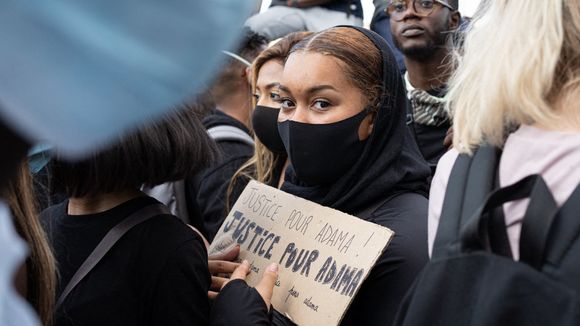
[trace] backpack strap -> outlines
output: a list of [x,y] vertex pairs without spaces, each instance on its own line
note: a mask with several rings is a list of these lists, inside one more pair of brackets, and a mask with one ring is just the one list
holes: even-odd
[[[549,216],[558,210],[554,203],[547,203],[544,198],[553,199],[549,189],[541,176],[536,174],[527,177],[509,186],[498,189],[488,194],[483,202],[466,224],[462,226],[460,234],[461,252],[468,252],[480,250],[498,254],[493,248],[492,227],[493,219],[498,219],[497,215],[492,214],[494,208],[500,207],[507,202],[529,198],[531,203],[528,207],[524,219],[524,225],[534,224],[540,219],[549,220],[548,225],[552,222]],[[546,223],[542,222],[533,226],[536,227],[526,241],[522,243],[522,247],[527,247],[527,254],[522,254],[520,260],[537,269],[541,266],[535,262],[542,260],[544,246],[548,231],[543,229]],[[497,223],[503,225],[502,230],[493,230],[506,232],[503,214]]]
[[559,209],[555,200],[544,179],[540,177],[537,183],[530,193],[530,201],[523,218],[520,239],[520,260],[527,263],[538,270],[541,268],[545,255],[545,249],[551,227]]
[[221,141],[227,140],[234,141],[238,141],[249,145],[254,147],[254,142],[253,138],[241,129],[234,126],[228,125],[218,125],[220,126],[215,126],[208,129],[207,132],[211,138],[215,140],[216,142]]
[[[433,249],[432,258],[440,258],[459,253],[460,249],[458,240],[461,227],[465,225],[486,199],[487,195],[494,189],[498,187],[498,167],[500,151],[494,147],[488,146],[482,146],[471,156],[464,154],[459,155],[452,169],[449,179]],[[497,240],[503,244],[499,250],[505,253],[509,248],[506,235],[500,232]],[[505,231],[505,224],[501,227],[493,227]],[[493,212],[498,215],[498,210]]]
[[580,185],[579,185],[564,204],[560,208],[557,215],[554,219],[548,237],[544,254],[545,260],[556,266],[562,261],[563,257],[567,254],[573,243],[577,240],[580,233],[580,220],[579,216],[580,208]]
[[135,226],[159,215],[170,215],[168,208],[161,204],[153,204],[142,208],[127,217],[116,225],[108,232],[74,274],[64,289],[55,306],[55,311],[59,308],[70,293],[102,259],[119,240],[129,231]]

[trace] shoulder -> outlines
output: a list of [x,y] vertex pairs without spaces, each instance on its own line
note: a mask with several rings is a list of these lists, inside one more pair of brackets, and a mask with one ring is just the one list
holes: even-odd
[[379,207],[373,214],[372,219],[375,223],[382,224],[380,221],[392,219],[405,218],[410,218],[426,216],[428,205],[428,199],[424,196],[418,193],[412,192],[404,192],[391,197]]
[[380,262],[385,263],[389,266],[393,257],[398,257],[403,260],[405,266],[412,267],[411,269],[419,268],[425,263],[427,256],[427,229],[428,199],[423,195],[411,192],[406,192],[397,195],[389,200],[376,211],[373,217],[372,222],[388,228],[394,232],[394,236],[389,245],[388,249],[382,257]]
[[161,249],[167,252],[172,252],[182,250],[194,249],[206,252],[204,243],[200,236],[176,216],[170,215],[158,215],[143,223],[138,231],[144,239],[154,248]]

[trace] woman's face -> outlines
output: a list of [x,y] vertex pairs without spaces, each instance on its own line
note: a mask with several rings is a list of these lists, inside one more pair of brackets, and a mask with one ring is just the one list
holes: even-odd
[[[284,67],[282,79],[279,87],[280,91],[281,110],[278,118],[279,122],[289,120],[311,124],[326,124],[344,120],[357,114],[363,110],[368,102],[365,94],[351,84],[342,68],[343,63],[333,56],[301,51],[290,55]],[[371,114],[363,122],[360,126],[371,124]]]
[[279,93],[278,86],[281,79],[284,67],[280,61],[276,60],[271,60],[263,64],[258,73],[258,77],[256,83],[256,87],[254,95],[259,106],[263,106],[275,108],[280,108]]

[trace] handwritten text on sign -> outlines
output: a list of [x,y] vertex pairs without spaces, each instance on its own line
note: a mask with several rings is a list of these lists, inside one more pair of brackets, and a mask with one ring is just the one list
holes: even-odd
[[278,263],[280,267],[279,278],[276,284],[272,301],[273,307],[299,325],[327,325],[338,324],[369,271],[388,244],[393,235],[392,231],[386,228],[294,196],[252,180],[245,189],[227,217],[210,248],[210,254],[220,251],[233,242],[240,244],[241,250],[240,259],[247,259],[252,265],[252,270],[247,280],[250,285],[256,285],[262,275],[262,270],[272,262]]

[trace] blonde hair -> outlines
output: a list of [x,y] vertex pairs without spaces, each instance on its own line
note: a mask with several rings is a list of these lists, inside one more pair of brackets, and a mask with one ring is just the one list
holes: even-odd
[[547,125],[558,121],[558,115],[553,108],[556,101],[579,90],[580,62],[580,2],[576,0],[531,1],[527,0],[494,0],[486,2],[480,13],[474,19],[470,29],[466,34],[463,55],[457,57],[457,69],[449,81],[448,108],[454,119],[454,145],[459,151],[469,153],[477,146],[484,143],[502,147],[510,130],[522,124],[538,123]]
[[53,311],[55,298],[57,270],[56,263],[45,233],[39,221],[32,188],[32,179],[27,165],[24,161],[19,167],[16,178],[9,183],[2,193],[12,212],[15,226],[19,234],[27,243],[30,248],[30,255],[26,263],[26,286],[27,290],[26,297],[39,315],[43,325],[52,325]]
[[[230,199],[234,187],[240,178],[247,180],[253,179],[266,184],[273,182],[273,178],[274,170],[280,157],[269,150],[265,145],[261,143],[257,137],[254,137],[255,143],[254,155],[237,170],[230,181],[227,191],[227,207],[229,211]],[[283,64],[292,47],[301,40],[313,34],[312,32],[295,32],[288,35],[278,41],[262,52],[254,61],[251,68],[251,85],[252,93],[255,93],[259,71],[265,63],[272,60],[276,60]],[[256,100],[253,98],[252,106],[256,106]]]

